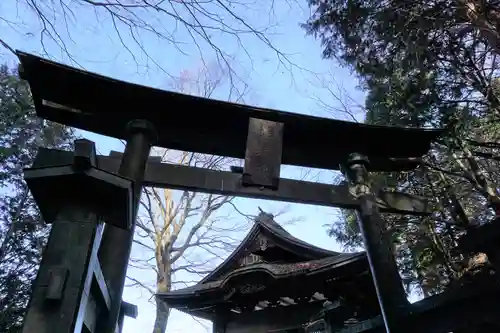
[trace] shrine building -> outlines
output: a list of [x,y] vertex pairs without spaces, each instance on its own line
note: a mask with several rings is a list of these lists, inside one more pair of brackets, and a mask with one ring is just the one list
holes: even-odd
[[312,332],[343,332],[352,325],[359,327],[359,322],[370,322],[370,318],[378,318],[379,308],[365,253],[341,253],[323,249],[307,243],[293,236],[272,219],[270,214],[260,213],[246,237],[233,253],[211,273],[195,285],[157,295],[171,307],[199,318],[212,320],[215,333]]

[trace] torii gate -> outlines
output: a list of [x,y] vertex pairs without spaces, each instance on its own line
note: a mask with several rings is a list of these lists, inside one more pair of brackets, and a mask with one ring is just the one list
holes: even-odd
[[[408,315],[408,306],[382,218],[380,212],[426,215],[430,213],[425,199],[393,191],[375,191],[369,184],[368,171],[394,172],[414,169],[442,130],[431,130],[373,126],[277,111],[179,94],[122,82],[59,64],[22,52],[17,52],[21,63],[20,74],[30,85],[37,113],[41,118],[128,141],[123,154],[113,153],[109,156],[97,156],[93,142],[77,139],[74,152],[41,149],[32,168],[25,170],[25,178],[46,222],[53,223],[52,231],[42,262],[24,324],[23,333],[82,332],[120,332],[124,314],[136,314],[136,308],[121,301],[132,241],[138,204],[142,186],[152,186],[356,209],[387,333],[394,332],[399,319]],[[244,168],[234,168],[230,172],[167,164],[148,156],[153,144],[166,148],[245,159]],[[350,186],[340,186],[280,178],[281,164],[337,170],[342,169],[350,181]]]

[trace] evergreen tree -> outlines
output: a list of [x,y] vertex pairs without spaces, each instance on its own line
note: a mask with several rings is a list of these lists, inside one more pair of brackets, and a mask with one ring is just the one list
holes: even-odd
[[30,167],[39,147],[44,147],[65,149],[70,147],[74,138],[74,132],[69,128],[37,118],[27,83],[21,80],[15,71],[11,70],[6,66],[0,66],[0,207],[0,332],[7,333],[20,332],[23,317],[31,292],[31,285],[36,275],[41,256],[42,249],[47,237],[49,229],[43,222],[34,202],[23,180],[23,168]]
[[[322,41],[324,57],[337,59],[356,73],[367,92],[365,123],[418,127],[443,127],[449,129],[425,158],[421,169],[409,173],[388,175],[374,175],[374,181],[396,187],[401,190],[434,198],[434,214],[428,218],[386,216],[388,227],[392,233],[399,265],[408,286],[418,286],[426,295],[438,292],[451,281],[461,279],[471,268],[467,257],[452,255],[457,239],[469,226],[488,222],[500,212],[500,198],[498,192],[498,177],[500,170],[498,154],[500,134],[500,97],[498,93],[499,67],[496,32],[486,31],[487,26],[499,26],[499,5],[493,1],[415,1],[397,0],[385,1],[367,0],[309,0],[314,13],[303,27]],[[346,244],[359,243],[359,231],[352,226],[352,213],[348,213],[346,220],[333,224],[331,233]]]

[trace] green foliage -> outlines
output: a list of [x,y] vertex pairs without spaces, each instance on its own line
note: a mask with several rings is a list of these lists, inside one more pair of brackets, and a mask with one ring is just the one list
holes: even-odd
[[[499,60],[490,40],[471,21],[463,2],[443,0],[431,1],[309,0],[313,13],[304,27],[308,32],[320,39],[324,47],[323,57],[337,59],[355,72],[367,92],[365,122],[373,124],[421,127],[444,127],[450,130],[431,150],[424,160],[425,169],[397,175],[374,175],[374,183],[386,183],[400,190],[437,199],[433,203],[435,212],[430,218],[386,216],[388,227],[392,234],[399,265],[407,287],[419,287],[426,295],[438,292],[452,280],[460,278],[467,267],[467,258],[451,255],[457,239],[467,225],[486,223],[493,217],[495,211],[500,214],[500,199],[498,194],[500,169],[499,159],[500,139]],[[333,223],[330,233],[349,248],[354,243],[361,245],[359,236],[352,225],[352,214],[344,214],[344,221]],[[484,0],[480,14],[494,21],[499,17],[499,6]]]
[[363,241],[361,236],[359,227],[357,223],[357,218],[355,210],[342,210],[342,219],[328,226],[328,235],[335,238],[339,243],[343,244],[345,250],[350,251],[355,251],[362,247]]
[[23,180],[22,169],[30,166],[40,146],[67,149],[71,144],[74,137],[73,131],[58,124],[47,122],[37,118],[31,98],[28,85],[19,79],[16,73],[10,70],[5,66],[0,66],[0,189],[0,239],[1,243],[0,254],[0,333],[11,333],[20,332],[23,316],[29,300],[32,282],[35,277],[41,257],[41,252],[49,230],[43,222]]
[[396,124],[417,126],[428,125],[440,126],[447,125],[449,116],[460,107],[466,113],[473,110],[478,116],[498,107],[498,101],[489,89],[491,81],[496,79],[498,60],[491,55],[488,45],[474,29],[467,29],[455,1],[406,1],[396,0],[388,1],[336,0],[332,1],[312,0],[310,4],[315,11],[305,26],[308,32],[320,38],[324,46],[323,55],[327,58],[336,57],[344,64],[349,66],[358,74],[369,93],[367,101],[368,120],[375,122],[390,111],[390,120]]

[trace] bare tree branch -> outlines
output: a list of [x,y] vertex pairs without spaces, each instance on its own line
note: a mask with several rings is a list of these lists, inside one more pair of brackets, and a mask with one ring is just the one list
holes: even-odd
[[139,286],[144,289],[151,293],[153,296],[155,293],[155,291],[151,288],[145,284],[138,280],[134,278],[127,276],[127,280],[128,278],[131,282],[132,280],[132,284],[127,285],[130,286]]
[[[95,18],[95,24],[88,27],[111,32],[110,39],[116,40],[136,64],[137,69],[153,66],[167,75],[172,76],[163,67],[146,41],[153,40],[165,46],[172,47],[178,52],[185,55],[192,54],[190,47],[195,46],[204,65],[208,64],[204,58],[210,49],[218,65],[226,71],[224,75],[229,81],[229,97],[238,100],[246,94],[246,85],[238,86],[243,81],[234,66],[235,52],[242,51],[253,64],[253,57],[247,48],[248,42],[245,38],[250,38],[257,41],[264,47],[274,53],[279,64],[291,72],[294,68],[305,70],[293,62],[289,55],[280,50],[270,38],[279,18],[269,15],[269,20],[263,24],[251,21],[259,11],[266,15],[266,7],[270,7],[268,13],[273,13],[274,2],[247,0],[182,1],[146,0],[142,1],[86,0],[61,0],[57,1],[39,0],[20,0],[17,4],[27,7],[29,16],[18,15],[11,19],[24,23],[29,22],[28,28],[31,34],[39,36],[39,40],[43,53],[51,58],[54,53],[50,44],[54,45],[75,64],[82,67],[78,62],[72,48],[78,45],[78,40],[74,38],[78,31],[81,18],[91,15]],[[11,18],[6,15],[0,15],[0,19],[7,21]],[[1,44],[8,49],[14,50],[5,43]],[[226,44],[233,44],[236,48],[228,48]],[[218,40],[225,40],[224,48]]]

